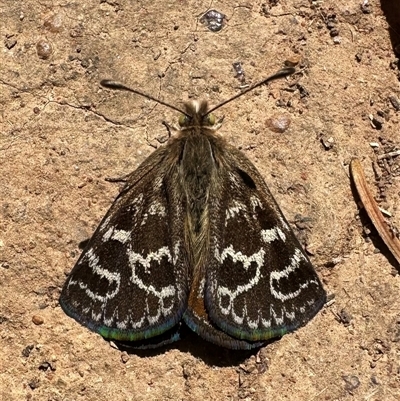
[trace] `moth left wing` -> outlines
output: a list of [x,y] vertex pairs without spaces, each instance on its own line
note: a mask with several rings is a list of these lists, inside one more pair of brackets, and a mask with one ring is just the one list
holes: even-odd
[[210,200],[210,260],[205,270],[204,301],[210,320],[224,332],[235,338],[248,341],[259,341],[281,336],[305,324],[318,312],[325,302],[325,291],[312,265],[274,199],[262,177],[252,163],[238,150],[231,148],[226,158],[229,167],[221,170],[221,188],[214,191],[216,198]]
[[60,304],[65,312],[79,322],[106,338],[124,341],[139,341],[159,336],[161,344],[170,341],[161,334],[166,333],[172,340],[177,338],[177,334],[173,327],[180,321],[187,304],[188,284],[183,241],[172,242],[175,238],[179,239],[183,229],[182,207],[177,199],[170,195],[171,189],[168,184],[173,178],[165,180],[166,172],[164,166],[165,148],[160,148],[149,157],[129,178],[125,187],[118,196],[90,240],[69,276],[63,288],[60,298]]

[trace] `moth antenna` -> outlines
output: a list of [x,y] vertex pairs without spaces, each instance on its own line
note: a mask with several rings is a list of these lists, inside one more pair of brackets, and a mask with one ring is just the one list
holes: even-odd
[[154,97],[141,91],[140,90],[131,88],[119,82],[111,80],[106,79],[101,81],[100,80],[100,85],[106,88],[114,90],[121,90],[131,92],[147,98],[172,109],[179,112],[188,117],[190,117],[187,113],[180,109],[172,105]]
[[279,71],[272,75],[253,85],[239,93],[228,99],[211,108],[211,109],[207,111],[206,115],[211,113],[217,109],[221,107],[243,95],[253,90],[258,87],[276,79],[282,78],[292,74],[295,72],[295,68],[290,66],[285,66],[285,67],[279,70]]
[[[286,66],[274,74],[262,80],[230,98],[222,102],[208,110],[202,117],[211,113],[217,109],[262,85],[266,84],[271,81],[288,76],[295,72],[295,68],[290,66]],[[190,115],[177,107],[152,96],[141,91],[140,90],[131,88],[119,82],[111,80],[106,79],[101,81],[100,80],[100,85],[108,89],[117,90],[121,90],[126,91],[137,94],[141,96],[149,99],[172,109],[188,117],[192,117]]]

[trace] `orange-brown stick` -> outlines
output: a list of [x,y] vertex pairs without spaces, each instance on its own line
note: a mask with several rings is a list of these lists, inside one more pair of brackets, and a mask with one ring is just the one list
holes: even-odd
[[379,234],[399,264],[400,264],[400,241],[393,232],[389,229],[387,224],[383,217],[381,212],[367,185],[362,166],[359,160],[353,157],[350,164],[350,172],[356,188],[361,200],[368,215]]

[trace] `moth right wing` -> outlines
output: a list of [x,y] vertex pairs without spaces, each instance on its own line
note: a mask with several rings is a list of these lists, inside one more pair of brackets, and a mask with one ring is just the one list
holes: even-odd
[[66,314],[106,338],[123,341],[138,341],[155,337],[172,330],[180,320],[187,305],[188,287],[184,248],[184,243],[180,240],[183,230],[182,206],[177,198],[171,195],[169,183],[172,179],[164,180],[167,169],[164,163],[166,152],[165,148],[160,148],[141,164],[137,170],[130,175],[124,188],[116,199],[93,235],[69,276],[62,290],[59,303]]
[[227,168],[222,170],[218,188],[213,192],[218,195],[210,202],[211,242],[210,260],[207,267],[204,288],[204,301],[210,320],[225,333],[240,340],[253,341],[262,341],[281,336],[302,326],[312,319],[325,303],[326,294],[315,270],[274,199],[261,175],[244,154],[231,147],[225,149]]

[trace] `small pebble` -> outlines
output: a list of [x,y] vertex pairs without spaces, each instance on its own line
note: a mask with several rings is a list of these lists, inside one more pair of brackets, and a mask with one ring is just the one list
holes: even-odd
[[212,9],[207,12],[200,18],[200,22],[207,27],[210,31],[214,32],[218,32],[219,31],[223,28],[225,24],[225,20],[226,16],[223,14],[217,11]]
[[393,107],[396,111],[399,111],[400,109],[400,102],[396,96],[392,95],[393,96],[389,96],[389,99]]
[[37,315],[33,315],[32,318],[32,322],[36,325],[42,325],[44,323],[44,319],[41,316]]
[[124,364],[127,363],[130,358],[129,354],[125,351],[121,353],[121,360]]
[[49,31],[54,33],[59,32],[62,30],[62,18],[60,14],[56,14],[48,18],[44,23],[44,25]]
[[284,62],[285,66],[290,67],[294,67],[300,63],[301,59],[301,57],[297,55],[294,55],[290,57]]
[[44,60],[47,60],[51,55],[53,51],[51,43],[46,39],[42,39],[36,44],[36,48],[38,56],[38,57]]
[[12,49],[17,43],[17,41],[14,35],[7,35],[7,36],[4,42],[5,45],[8,50]]
[[350,375],[348,376],[342,376],[343,381],[344,379],[345,385],[345,389],[349,392],[351,393],[352,392],[360,386],[360,381],[358,377],[354,375]]
[[383,126],[383,122],[382,120],[377,118],[372,115],[370,115],[369,118],[370,118],[370,122],[372,127],[377,130],[381,130]]
[[30,354],[34,347],[34,345],[29,345],[25,347],[22,352],[22,355],[27,358]]
[[266,124],[267,127],[272,131],[278,133],[283,133],[287,130],[291,123],[291,119],[288,115],[280,114],[267,119]]

